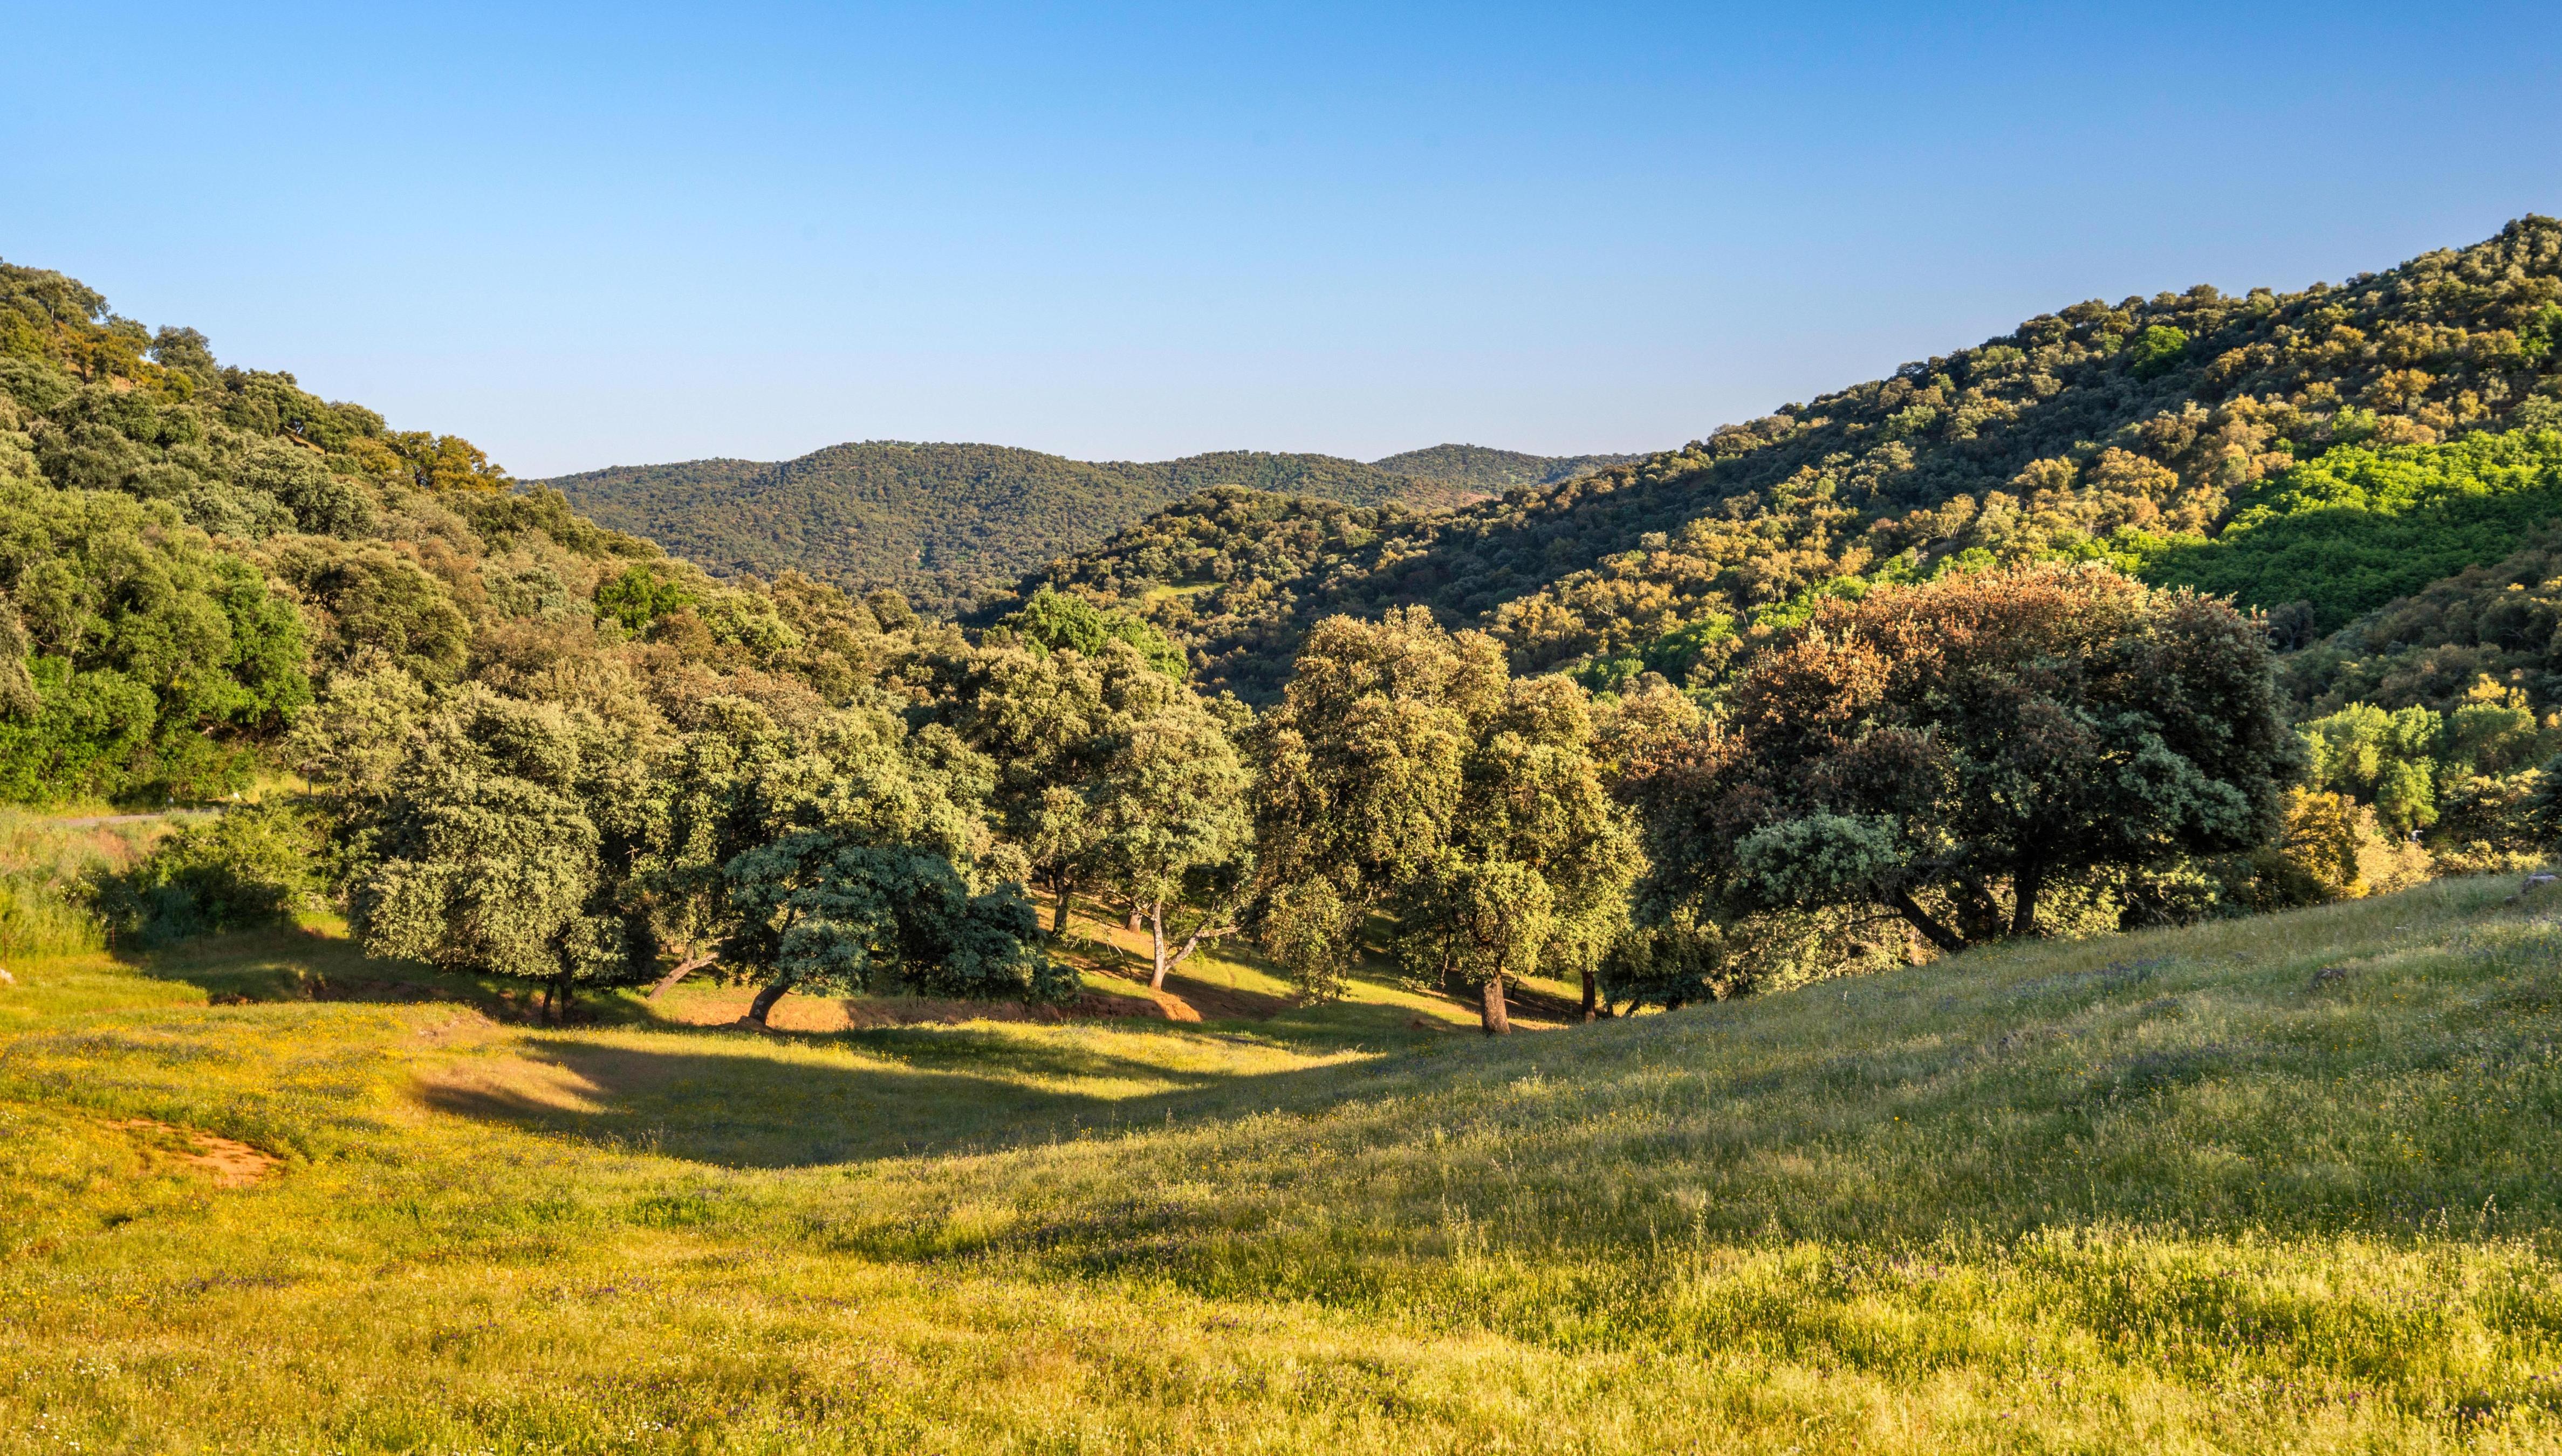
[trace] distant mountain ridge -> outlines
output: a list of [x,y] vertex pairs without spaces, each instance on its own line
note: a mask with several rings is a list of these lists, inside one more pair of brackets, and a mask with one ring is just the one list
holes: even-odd
[[1544,487],[1561,483],[1594,471],[1644,458],[1638,455],[1594,455],[1555,457],[1543,456],[1473,445],[1446,444],[1387,456],[1372,462],[1378,468],[1494,495],[1519,486]]
[[646,536],[714,571],[771,578],[790,568],[852,590],[896,587],[929,614],[955,612],[1051,561],[1096,547],[1117,530],[1199,490],[1226,485],[1420,513],[1462,504],[1520,485],[1551,484],[1628,456],[1545,457],[1473,446],[1444,445],[1368,463],[1322,455],[1224,452],[1154,462],[1082,461],[1034,451],[984,445],[875,441],[837,445],[780,463],[723,458],[601,469],[533,482],[558,488],[601,524]]

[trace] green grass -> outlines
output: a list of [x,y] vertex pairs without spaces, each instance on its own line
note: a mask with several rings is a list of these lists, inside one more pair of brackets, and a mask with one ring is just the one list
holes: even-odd
[[[0,1450],[590,1451],[2545,1451],[2562,1441],[2562,896],[2504,903],[2514,882],[2460,881],[2300,914],[2095,942],[2015,948],[1772,998],[1484,1042],[1357,1008],[1239,1021],[986,1022],[778,1037],[664,1024],[628,999],[594,1028],[503,1025],[465,1004],[254,1001],[367,973],[343,941],[308,932],[239,939],[134,966],[88,954],[28,964],[0,1015]],[[135,1117],[241,1138],[283,1160],[259,1186],[223,1191]]]

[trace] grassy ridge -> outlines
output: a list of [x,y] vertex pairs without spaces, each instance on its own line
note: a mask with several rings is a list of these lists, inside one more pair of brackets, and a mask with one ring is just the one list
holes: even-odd
[[[343,943],[313,935],[231,942],[139,968],[86,956],[30,964],[0,1001],[0,1312],[15,1357],[0,1373],[0,1449],[944,1450],[2324,1450],[2548,1449],[2562,1433],[2562,1182],[2549,1155],[2562,1122],[2562,905],[2478,881],[2200,930],[2001,951],[1849,985],[1495,1043],[1374,1023],[1354,1037],[1271,1022],[974,1024],[765,1038],[647,1022],[550,1032],[499,1024],[456,1004],[205,1003],[358,968]],[[137,1116],[247,1139],[286,1162],[259,1187],[221,1192],[118,1120]]]

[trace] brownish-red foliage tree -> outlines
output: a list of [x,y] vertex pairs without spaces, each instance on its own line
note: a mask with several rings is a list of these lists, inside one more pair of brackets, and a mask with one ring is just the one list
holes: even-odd
[[2040,893],[2066,876],[2251,848],[2273,833],[2295,751],[2274,694],[2264,629],[2226,604],[2182,591],[2153,591],[2103,568],[2043,567],[1966,575],[1822,604],[1807,624],[1757,658],[1738,680],[1724,712],[1635,772],[1629,788],[1647,806],[1655,904],[1704,907],[1723,915],[1867,903],[1889,906],[1942,951],[2037,930]]

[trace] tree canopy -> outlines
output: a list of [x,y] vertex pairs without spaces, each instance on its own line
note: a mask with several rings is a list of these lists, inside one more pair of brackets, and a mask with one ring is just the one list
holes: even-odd
[[1633,777],[1636,798],[1647,809],[1658,918],[1682,904],[1734,915],[1865,903],[1891,910],[1941,951],[2039,930],[2041,895],[2079,876],[2248,849],[2273,835],[2296,750],[2273,691],[2264,634],[2230,607],[2183,592],[2153,592],[2104,569],[2050,567],[1954,576],[1922,586],[1878,588],[1857,601],[1828,601],[1736,678],[1728,711]]
[[1602,786],[1583,689],[1561,677],[1514,681],[1495,642],[1481,634],[1448,634],[1417,608],[1369,623],[1342,617],[1320,624],[1303,648],[1282,702],[1264,723],[1266,774],[1256,808],[1263,933],[1303,986],[1321,995],[1337,984],[1361,946],[1366,914],[1380,911],[1396,922],[1395,952],[1411,976],[1478,989],[1488,1032],[1509,1030],[1504,985],[1534,973],[1587,975],[1616,932],[1626,887],[1638,868],[1633,831]]

